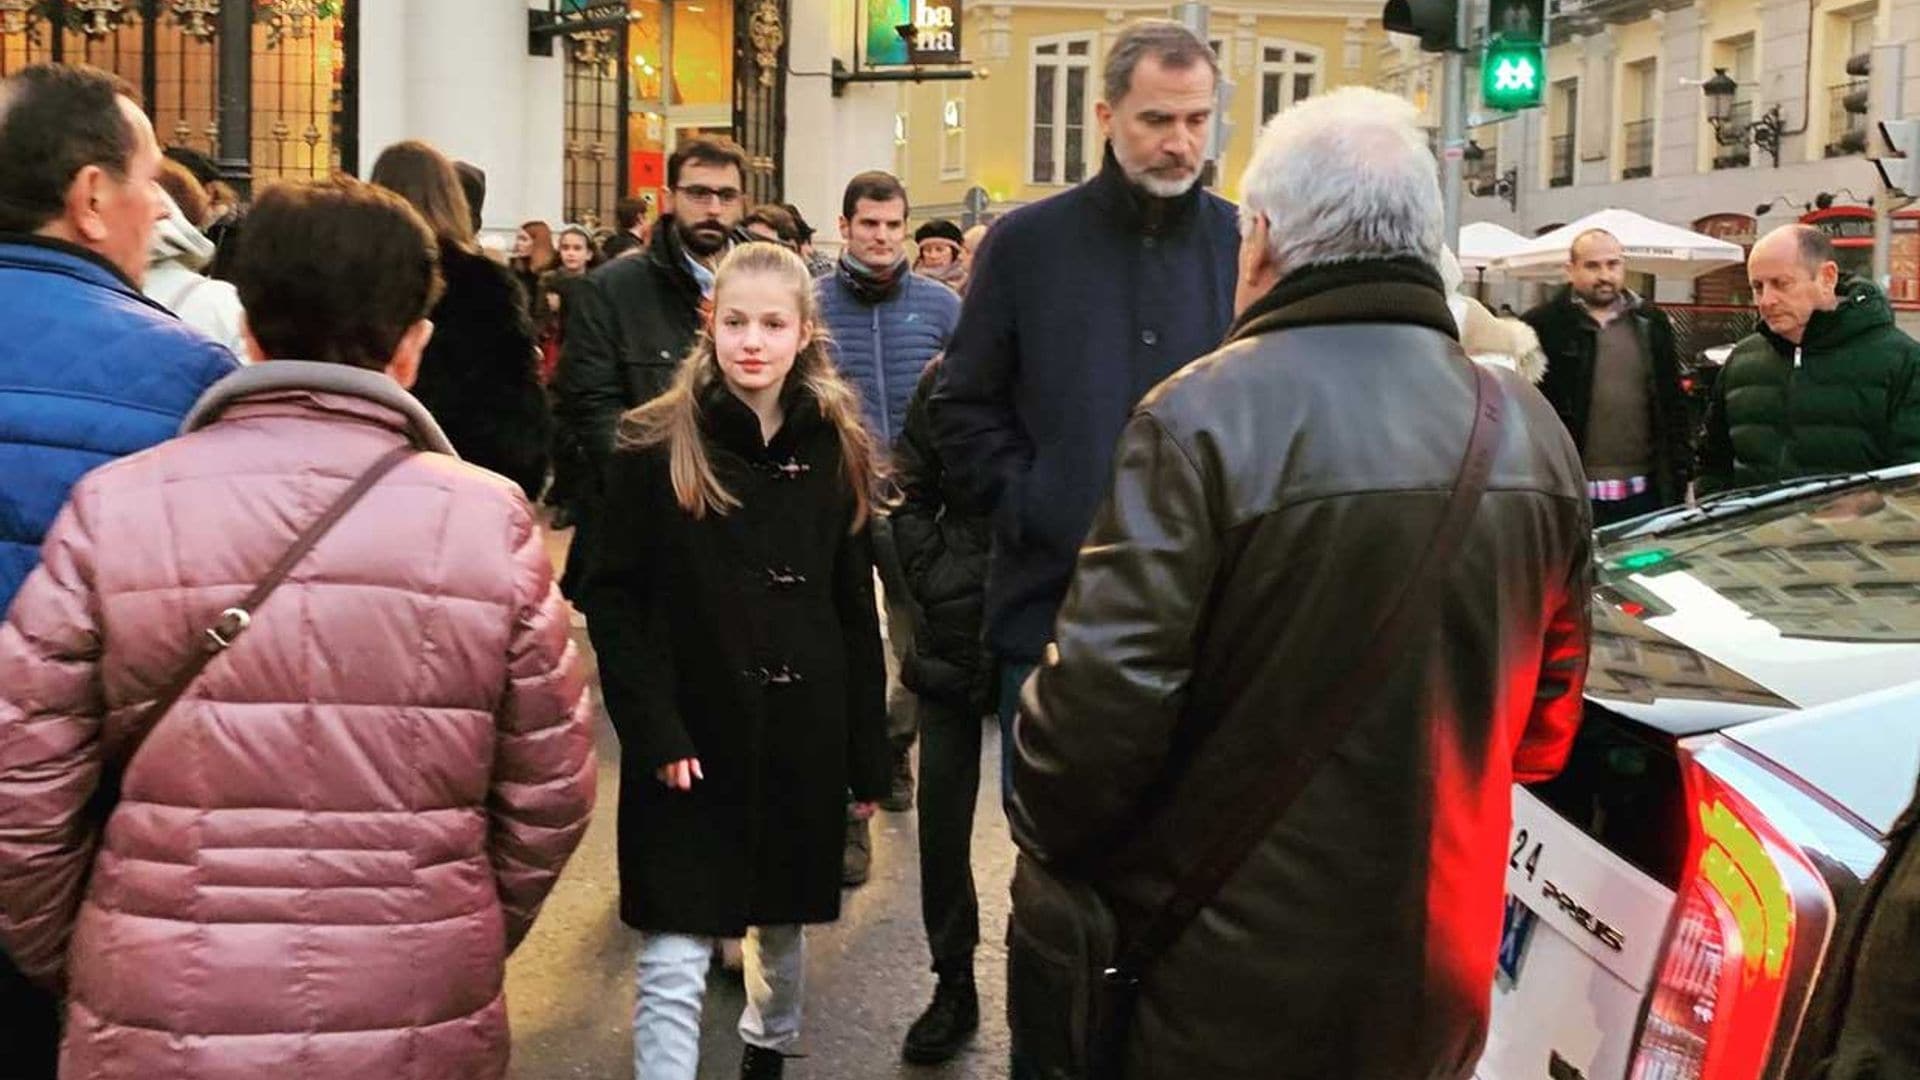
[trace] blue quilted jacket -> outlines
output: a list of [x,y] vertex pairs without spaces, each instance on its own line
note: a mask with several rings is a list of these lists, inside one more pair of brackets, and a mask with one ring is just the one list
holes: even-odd
[[925,364],[944,349],[958,320],[961,300],[949,287],[915,274],[906,274],[891,298],[872,306],[858,299],[832,272],[815,280],[825,322],[833,338],[832,354],[842,373],[860,388],[867,422],[882,446],[891,446],[904,425],[906,413]]
[[135,290],[108,262],[78,247],[39,237],[0,233],[0,543],[0,614],[37,561],[40,543],[76,480],[93,467],[171,438],[203,390],[238,367],[232,355]]

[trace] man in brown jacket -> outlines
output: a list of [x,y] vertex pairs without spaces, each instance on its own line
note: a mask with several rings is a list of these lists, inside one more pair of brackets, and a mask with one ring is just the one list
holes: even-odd
[[[1435,532],[1459,471],[1475,413],[1475,384],[1436,272],[1442,215],[1433,159],[1408,102],[1352,87],[1297,106],[1267,128],[1245,177],[1238,317],[1224,347],[1196,361],[1148,394],[1121,437],[1112,489],[1081,552],[1047,660],[1025,688],[1016,739],[1011,820],[1024,857],[1091,884],[1112,905],[1124,938],[1161,904],[1211,838],[1238,822],[1238,792],[1253,790],[1318,719],[1306,706],[1361,658]],[[1484,1038],[1500,923],[1511,784],[1551,776],[1562,766],[1580,716],[1586,654],[1590,517],[1578,453],[1547,402],[1512,371],[1498,371],[1504,411],[1485,495],[1414,628],[1309,784],[1145,977],[1125,1052],[1126,1076],[1239,1080],[1413,1080],[1470,1076]],[[1039,931],[1016,902],[1012,938]],[[1030,1018],[1013,1011],[1017,1056]]]

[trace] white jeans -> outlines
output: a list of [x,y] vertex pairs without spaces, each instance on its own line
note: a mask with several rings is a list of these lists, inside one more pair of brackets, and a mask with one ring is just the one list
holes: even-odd
[[[701,1017],[708,969],[716,938],[677,934],[644,934],[637,959],[634,1022],[634,1063],[636,1080],[695,1080],[698,1071]],[[750,928],[743,944],[746,1003],[738,1029],[743,1042],[786,1053],[797,1043],[802,1019],[805,955],[803,927],[795,925]]]

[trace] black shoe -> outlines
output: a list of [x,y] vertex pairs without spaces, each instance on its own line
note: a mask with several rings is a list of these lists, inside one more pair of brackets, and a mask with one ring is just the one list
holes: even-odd
[[963,976],[943,977],[938,982],[932,1002],[910,1028],[903,1046],[903,1057],[909,1064],[930,1065],[946,1062],[955,1056],[979,1027],[979,1007],[976,987],[972,975]]
[[856,818],[849,813],[843,855],[843,885],[849,887],[861,885],[868,880],[871,861],[871,846],[870,821]]
[[889,812],[904,812],[912,809],[914,804],[914,779],[909,752],[901,751],[896,755],[891,788],[889,794],[879,804],[880,808]]
[[783,1076],[784,1058],[779,1052],[746,1043],[740,1074],[742,1080],[778,1080]]

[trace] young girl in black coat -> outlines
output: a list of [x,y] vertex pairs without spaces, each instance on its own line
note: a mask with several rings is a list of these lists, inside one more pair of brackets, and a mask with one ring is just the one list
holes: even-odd
[[606,541],[588,585],[590,621],[608,710],[623,745],[619,843],[622,917],[644,933],[637,965],[635,1075],[652,1080],[695,1077],[705,974],[714,939],[744,936],[748,1003],[739,1030],[746,1045],[742,1076],[776,1076],[799,1034],[804,956],[802,925],[837,919],[847,792],[864,815],[889,788],[883,670],[868,527],[877,465],[856,394],[827,359],[807,268],[794,253],[772,244],[749,243],[733,251],[718,269],[712,319],[667,393],[623,417],[618,451],[609,469]]

